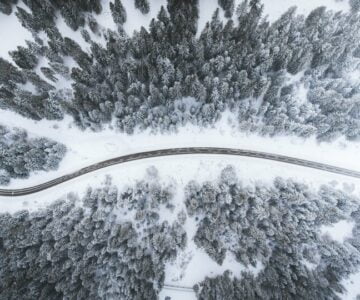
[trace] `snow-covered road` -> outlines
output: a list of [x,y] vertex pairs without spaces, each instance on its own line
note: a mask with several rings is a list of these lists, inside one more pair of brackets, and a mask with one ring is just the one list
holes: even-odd
[[75,172],[62,176],[50,181],[41,184],[26,188],[18,189],[0,189],[0,196],[22,196],[36,193],[47,189],[78,177],[107,167],[132,161],[156,157],[172,156],[177,155],[196,155],[200,154],[213,155],[227,155],[247,157],[270,160],[278,162],[296,165],[342,175],[358,178],[360,178],[360,172],[330,165],[302,159],[281,155],[256,151],[239,149],[206,147],[190,147],[186,148],[173,148],[142,152],[113,158],[105,161],[99,162],[83,168]]

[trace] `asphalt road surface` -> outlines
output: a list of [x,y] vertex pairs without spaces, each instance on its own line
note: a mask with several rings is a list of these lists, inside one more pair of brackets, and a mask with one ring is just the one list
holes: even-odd
[[328,172],[353,177],[360,178],[360,172],[344,168],[337,167],[326,164],[287,156],[262,152],[248,150],[225,148],[203,147],[190,147],[188,148],[173,148],[142,152],[122,156],[107,160],[88,166],[69,174],[62,176],[50,181],[31,187],[19,189],[0,189],[0,196],[20,196],[33,194],[50,188],[88,173],[107,167],[132,161],[150,158],[159,157],[181,155],[194,155],[198,154],[215,155],[226,155],[256,158],[270,160],[320,170]]

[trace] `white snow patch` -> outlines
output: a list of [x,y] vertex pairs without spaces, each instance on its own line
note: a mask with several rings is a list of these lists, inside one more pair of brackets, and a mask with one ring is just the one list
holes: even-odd
[[63,17],[62,17],[58,12],[56,21],[56,25],[59,31],[64,38],[67,37],[73,40],[77,43],[79,44],[83,51],[87,51],[90,47],[90,46],[83,38],[79,29],[75,31],[67,25]]
[[170,297],[171,300],[196,300],[197,298],[194,292],[186,291],[180,289],[172,288],[164,288],[160,293],[158,297],[159,300],[164,300],[167,298],[165,297]]
[[211,1],[205,0],[199,0],[199,15],[197,31],[197,37],[199,37],[201,33],[205,28],[207,22],[211,22],[213,16],[217,8],[218,9],[219,7],[219,15],[220,19],[223,23],[224,26],[228,20],[225,18],[223,9],[218,5],[218,1],[216,0]]
[[42,30],[38,33],[38,37],[44,42],[44,46],[48,46],[48,43],[49,39],[45,31],[43,30]]
[[305,259],[301,262],[310,270],[314,270],[317,266],[317,264],[311,262]]
[[298,86],[297,92],[297,96],[296,99],[298,100],[299,104],[303,104],[307,103],[307,96],[308,90],[303,83],[299,83]]
[[360,84],[360,71],[359,69],[355,69],[355,70],[351,72],[348,74],[344,74],[347,79],[349,80],[352,85]]
[[32,94],[36,94],[37,93],[36,88],[32,82],[28,81],[24,84],[18,83],[17,85],[20,89],[31,92]]
[[335,224],[333,224],[329,226],[323,226],[320,228],[322,235],[327,235],[331,237],[331,239],[332,239],[340,243],[342,243],[348,238],[352,237],[352,231],[355,224],[346,220],[342,220]]
[[[0,38],[1,42],[0,51],[0,57],[10,61],[13,61],[8,52],[14,50],[16,50],[17,46],[22,46],[27,47],[25,40],[33,41],[34,40],[31,33],[24,27],[20,23],[15,13],[18,9],[14,5],[12,14],[9,16],[4,14],[0,12]],[[26,5],[18,5],[25,9]]]
[[125,31],[129,36],[133,36],[134,31],[139,31],[143,27],[148,30],[150,23],[153,18],[156,18],[162,6],[166,9],[167,7],[167,0],[158,0],[150,2],[150,10],[148,14],[142,14],[140,10],[135,8],[135,2],[132,0],[122,0],[122,3],[126,11],[127,15],[127,19],[123,26]]
[[342,281],[342,283],[344,286],[346,290],[345,294],[339,294],[338,296],[342,298],[344,300],[355,300],[358,295],[360,295],[360,272],[350,275],[348,279]]
[[95,14],[93,14],[98,24],[105,29],[109,29],[113,31],[117,31],[117,27],[113,20],[110,9],[110,2],[114,2],[110,0],[102,0],[102,9],[101,13],[97,15]]
[[[178,278],[179,272],[181,272],[182,266],[177,264],[171,265],[167,265],[165,270],[166,276],[165,283],[168,284],[168,283],[181,286],[192,287],[193,285],[202,281],[207,277],[215,277],[219,275],[222,275],[225,271],[229,270],[238,278],[241,271],[245,270],[245,267],[235,260],[235,258],[229,251],[222,265],[219,265],[211,258],[208,255],[203,249],[198,248],[191,243],[190,242],[188,248],[192,248],[188,253],[190,260],[185,268],[185,273],[182,279]],[[177,257],[181,259],[181,254]]]

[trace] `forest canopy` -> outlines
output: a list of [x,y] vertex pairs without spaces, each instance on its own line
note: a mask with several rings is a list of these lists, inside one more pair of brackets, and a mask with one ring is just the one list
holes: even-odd
[[[175,184],[162,183],[156,169],[150,168],[143,180],[127,185],[113,183],[110,177],[99,187],[90,187],[82,197],[72,193],[41,209],[0,214],[0,299],[61,299],[65,298],[92,299],[157,299],[165,283],[166,265],[185,253],[190,239],[220,266],[230,251],[241,266],[238,273],[225,272],[221,275],[207,277],[193,287],[199,299],[336,299],[347,292],[342,281],[360,270],[360,198],[326,185],[316,190],[305,184],[288,179],[278,178],[270,185],[259,182],[245,185],[233,166],[229,166],[219,172],[218,179],[205,182],[189,181],[185,190],[177,191]],[[342,243],[321,232],[322,226],[334,225],[341,221],[353,223],[351,236],[346,237]],[[250,265],[258,267],[257,274],[249,269]],[[186,204],[179,209],[176,200]],[[193,229],[188,226],[192,223],[196,225]]]
[[[351,1],[352,10],[347,13],[335,12],[319,7],[306,16],[300,15],[293,6],[277,20],[271,23],[264,17],[261,0],[245,0],[236,8],[233,0],[217,0],[225,15],[218,9],[202,31],[198,33],[199,4],[197,0],[180,1],[168,0],[150,24],[149,29],[142,28],[130,36],[123,29],[127,20],[127,12],[121,0],[112,1],[109,7],[102,7],[101,1],[23,0],[31,13],[18,6],[15,13],[24,27],[31,31],[35,41],[27,41],[27,47],[20,46],[10,52],[13,63],[0,58],[0,108],[12,110],[32,119],[61,119],[67,114],[71,115],[79,127],[100,130],[109,124],[115,124],[116,129],[131,134],[135,130],[172,131],[187,124],[210,126],[220,119],[225,110],[229,110],[236,115],[239,130],[269,136],[284,134],[305,137],[314,136],[320,141],[330,141],[342,136],[350,140],[358,140],[360,135],[360,112],[359,81],[354,74],[359,70],[360,48],[358,44],[360,21],[358,14],[358,1]],[[86,48],[73,39],[63,36],[56,25],[59,13],[71,29],[81,31]],[[106,9],[117,26],[117,31],[104,28],[96,21],[96,16]],[[16,0],[8,0],[1,3],[0,9],[5,15],[15,11]],[[135,0],[134,6],[146,15],[151,8],[151,2]],[[24,89],[24,84],[32,84],[33,90]],[[39,61],[45,60],[48,64],[39,68]],[[67,62],[70,58],[75,62],[70,66]],[[65,86],[59,82],[69,82]]]

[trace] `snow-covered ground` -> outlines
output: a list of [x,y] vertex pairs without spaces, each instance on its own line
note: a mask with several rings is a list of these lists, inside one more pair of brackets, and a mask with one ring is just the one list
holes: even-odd
[[352,237],[352,231],[355,224],[354,222],[351,222],[343,220],[337,223],[332,225],[333,226],[323,226],[321,229],[322,234],[329,236],[332,239],[340,243],[343,243],[346,238],[348,238]]
[[[26,128],[31,136],[44,136],[67,145],[68,152],[57,171],[35,173],[28,179],[20,179],[12,180],[10,188],[18,188],[35,185],[79,169],[85,166],[118,156],[144,151],[168,148],[183,147],[223,147],[253,150],[280,154],[319,162],[360,171],[360,160],[356,159],[360,150],[360,143],[348,142],[341,139],[332,143],[317,143],[314,138],[305,140],[295,137],[275,137],[271,138],[254,135],[247,135],[239,132],[228,124],[233,115],[227,113],[213,128],[203,129],[193,126],[182,127],[177,134],[152,134],[148,131],[135,134],[131,136],[108,129],[100,132],[82,131],[72,124],[70,118],[60,121],[34,121],[9,111],[0,110],[0,122],[10,126]],[[285,163],[276,163],[274,172],[278,175],[282,174],[276,170],[281,167],[293,168]],[[264,160],[250,159],[254,164],[257,160],[264,165],[269,163]],[[325,172],[320,172],[321,176],[325,176]],[[301,167],[294,167],[300,169],[305,169]]]
[[[304,140],[293,137],[266,138],[255,135],[240,134],[229,125],[228,120],[233,117],[228,113],[214,128],[202,129],[190,126],[180,129],[177,134],[156,135],[145,132],[130,136],[107,129],[101,132],[82,131],[73,125],[69,118],[62,121],[33,121],[7,111],[0,111],[0,120],[8,125],[26,128],[31,136],[42,135],[65,144],[68,148],[68,153],[57,172],[39,172],[25,180],[13,180],[10,187],[17,188],[34,185],[73,171],[90,164],[121,155],[154,149],[191,146],[207,146],[241,148],[276,153],[318,161],[352,169],[360,170],[360,162],[356,160],[360,145],[356,143],[348,143],[342,140],[331,144],[325,143],[319,144],[314,140]],[[48,204],[58,198],[74,191],[81,197],[88,186],[97,186],[103,182],[106,175],[112,176],[114,184],[118,185],[121,190],[125,185],[130,185],[144,176],[148,167],[152,165],[158,168],[161,182],[174,184],[177,189],[175,213],[163,217],[172,222],[177,213],[185,208],[183,201],[183,189],[190,180],[195,179],[200,182],[216,179],[220,170],[230,164],[234,165],[237,172],[246,185],[259,181],[269,184],[278,176],[293,178],[310,186],[314,189],[328,183],[360,195],[359,180],[357,179],[283,163],[251,158],[214,155],[184,155],[179,157],[155,158],[132,162],[96,171],[37,194],[35,199],[32,195],[10,199],[0,196],[0,212],[14,212],[20,209],[35,210]],[[219,266],[206,255],[202,250],[197,248],[191,238],[194,234],[195,220],[188,218],[186,225],[189,241],[187,248],[181,253],[176,261],[166,264],[166,284],[190,287],[210,275],[217,275],[228,269],[237,275],[245,268],[228,255],[223,266]],[[339,222],[336,226],[323,228],[321,232],[340,242],[351,234],[352,224]],[[172,300],[195,299],[195,294],[190,292],[164,289],[160,296],[160,300],[170,295]],[[350,289],[345,299],[352,299],[356,293],[360,277],[355,275],[343,282]],[[259,271],[262,267],[259,265],[253,272]]]
[[[271,138],[242,134],[233,129],[227,122],[233,117],[227,113],[214,128],[202,129],[191,126],[181,128],[177,134],[155,135],[145,132],[130,136],[107,129],[99,133],[80,130],[71,123],[70,117],[62,121],[33,121],[22,117],[12,112],[0,110],[0,122],[9,126],[26,128],[31,136],[44,136],[55,140],[66,145],[69,151],[57,171],[47,172],[39,172],[24,180],[12,180],[9,188],[20,188],[42,183],[96,162],[126,154],[163,148],[204,146],[237,148],[269,152],[311,160],[360,171],[360,160],[357,159],[360,148],[360,143],[349,143],[343,140],[319,144],[313,139],[304,140],[296,137],[279,137]],[[202,181],[216,179],[220,170],[229,164],[234,165],[242,180],[248,184],[259,181],[270,184],[276,176],[292,178],[305,183],[316,189],[322,184],[328,183],[360,195],[359,180],[348,177],[281,163],[251,158],[227,157],[215,155],[194,155],[177,157],[155,158],[127,163],[121,166],[114,166],[88,174],[33,196],[24,196],[11,199],[0,196],[0,212],[14,212],[20,209],[35,210],[74,190],[81,196],[88,186],[97,186],[103,182],[106,174],[111,175],[114,183],[120,187],[130,184],[143,177],[150,164],[158,168],[161,180],[165,183],[175,183],[177,187],[176,212],[184,208],[182,190],[191,179]],[[189,238],[188,246],[179,256],[177,260],[167,265],[165,283],[169,284],[189,287],[205,278],[206,275],[218,275],[229,268],[236,275],[245,268],[228,255],[221,268],[201,250],[197,248],[191,239],[194,233],[194,220],[188,219],[186,225]],[[270,21],[274,21],[291,6],[298,5],[298,12],[306,15],[317,6],[326,5],[329,9],[347,11],[349,8],[348,1],[324,0],[264,0],[264,13]],[[0,37],[2,41],[0,48],[0,56],[11,61],[8,51],[13,50],[19,45],[26,45],[24,40],[33,40],[31,33],[23,28],[13,12],[11,16],[5,18],[0,12]],[[151,1],[150,13],[144,16],[139,10],[135,9],[133,0],[121,0],[127,11],[127,21],[123,26],[129,36],[142,27],[148,28],[152,18],[156,17],[162,5],[166,6],[166,0]],[[199,0],[200,10],[198,33],[204,28],[218,6],[217,0]],[[340,221],[336,226],[323,228],[323,233],[340,242],[350,235],[353,224]],[[75,32],[59,17],[57,22],[62,35],[74,38],[85,51],[88,46],[84,41],[79,30]],[[343,299],[354,299],[360,291],[360,273],[353,275],[343,282],[350,291]],[[105,28],[116,30],[109,8],[109,0],[103,0],[103,12],[95,18]],[[165,290],[160,295],[161,300],[168,296],[173,300],[195,299],[194,293]],[[93,38],[103,43],[102,37],[96,37],[89,31]],[[223,10],[220,8],[220,16],[225,20]],[[46,61],[41,61],[37,69],[41,66],[46,65]],[[20,7],[27,9],[23,3],[19,2]],[[261,267],[257,268],[251,271],[257,272]],[[47,80],[38,70],[38,74]],[[241,0],[235,0],[237,5]]]
[[[289,166],[275,162],[248,158],[226,157],[218,155],[210,156],[202,155],[184,156],[177,157],[159,158],[130,162],[120,167],[114,166],[94,172],[52,188],[45,192],[38,193],[35,198],[33,195],[13,198],[0,197],[0,212],[14,212],[20,209],[28,209],[32,211],[44,207],[54,200],[73,191],[82,196],[88,186],[98,187],[105,180],[105,176],[109,175],[113,178],[113,182],[122,190],[128,185],[132,185],[146,174],[146,169],[150,166],[155,166],[159,171],[159,182],[165,184],[172,184],[176,186],[175,209],[173,213],[161,217],[172,222],[177,213],[185,208],[183,201],[184,197],[183,192],[184,187],[190,180],[195,179],[200,182],[216,179],[220,171],[229,164],[233,164],[240,178],[245,184],[249,184],[260,181],[269,185],[277,175],[286,178],[292,177],[309,185],[316,190],[320,185],[329,183],[340,188],[345,184],[354,188],[353,194],[359,195],[359,179],[349,179],[344,176],[340,176],[294,166]],[[194,219],[188,218],[185,226],[189,239],[188,247],[181,253],[176,261],[168,263],[166,267],[166,275],[165,282],[169,284],[190,287],[195,283],[204,279],[206,275],[217,275],[229,268],[234,274],[238,274],[245,268],[234,261],[233,257],[228,256],[223,266],[218,266],[201,250],[196,247],[191,239],[194,233]],[[195,295],[188,292],[182,292],[165,289],[160,296],[167,296],[172,295],[172,300],[194,299]],[[344,235],[342,233],[344,226],[335,226],[339,231],[334,230],[334,228],[324,228],[324,232],[332,237],[341,239]],[[346,280],[346,284],[355,289],[357,285]],[[251,271],[255,272],[261,269],[261,264],[257,269]],[[344,236],[348,236],[347,229]],[[352,282],[358,283],[354,278]]]
[[[24,28],[21,24],[15,14],[16,8],[10,16],[6,16],[0,12],[0,38],[1,42],[0,47],[0,57],[12,61],[12,60],[8,52],[12,50],[16,50],[17,46],[26,46],[25,40],[34,41],[31,32]],[[18,5],[26,10],[27,6],[22,3]]]

